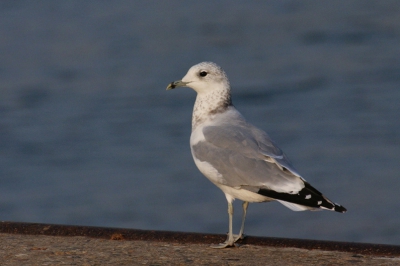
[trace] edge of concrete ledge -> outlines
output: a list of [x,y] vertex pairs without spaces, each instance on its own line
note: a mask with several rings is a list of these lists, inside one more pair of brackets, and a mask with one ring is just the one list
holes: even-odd
[[[115,240],[132,240],[151,241],[181,243],[206,244],[218,243],[224,241],[227,235],[217,234],[209,234],[185,232],[162,231],[99,227],[87,226],[65,225],[31,223],[0,221],[0,233],[27,235],[67,236],[79,236]],[[400,246],[396,245],[344,242],[301,239],[294,239],[267,237],[246,236],[246,239],[241,240],[240,244],[245,244],[262,246],[299,248],[303,249],[345,252],[374,256],[392,256],[396,257],[400,256]]]

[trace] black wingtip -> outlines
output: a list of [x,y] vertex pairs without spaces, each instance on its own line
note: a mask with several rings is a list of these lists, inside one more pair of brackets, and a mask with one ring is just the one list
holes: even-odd
[[322,209],[344,213],[348,210],[340,205],[334,203],[323,195],[323,194],[310,185],[309,183],[305,182],[305,187],[300,191],[296,194],[277,192],[272,190],[261,188],[257,193],[274,199],[281,200],[309,207],[318,209]]
[[338,212],[343,213],[347,212],[347,209],[340,205],[336,204],[335,203],[334,211]]

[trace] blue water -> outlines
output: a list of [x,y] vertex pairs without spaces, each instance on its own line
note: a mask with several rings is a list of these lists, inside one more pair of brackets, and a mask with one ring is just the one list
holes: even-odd
[[[400,244],[400,117],[400,7],[396,1],[346,1],[333,3],[316,1],[227,1],[190,3],[178,1],[14,1],[0,2],[0,220],[217,233],[225,233],[227,229],[226,201],[223,193],[199,173],[192,160],[189,145],[191,113],[196,94],[188,88],[165,92],[168,83],[184,76],[189,67],[201,61],[214,61],[225,69],[231,81],[234,104],[249,121],[268,132],[286,153],[303,176],[332,200],[344,205],[349,211],[344,214],[328,212],[293,212],[278,203],[250,204],[245,232],[250,235]],[[235,205],[235,230],[238,230],[241,213],[239,200]]]

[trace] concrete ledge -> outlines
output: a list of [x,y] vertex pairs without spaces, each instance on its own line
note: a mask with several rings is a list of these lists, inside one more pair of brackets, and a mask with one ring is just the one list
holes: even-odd
[[[130,229],[109,228],[101,227],[59,225],[31,223],[23,223],[2,221],[0,224],[0,233],[26,235],[68,236],[70,237],[81,236],[95,238],[114,240],[143,241],[148,241],[163,242],[185,244],[213,244],[225,241],[226,236],[218,234],[208,234],[181,232],[157,231]],[[394,245],[373,244],[312,240],[294,239],[276,238],[248,236],[239,243],[258,246],[264,246],[280,248],[296,248],[312,250],[348,252],[372,256],[379,256],[400,257],[400,246]]]

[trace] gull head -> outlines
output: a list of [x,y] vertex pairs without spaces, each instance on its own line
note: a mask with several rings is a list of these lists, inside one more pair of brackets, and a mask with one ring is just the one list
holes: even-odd
[[217,89],[226,90],[230,91],[228,78],[222,68],[216,64],[212,62],[203,62],[198,64],[191,67],[188,71],[186,75],[180,80],[172,82],[168,85],[167,90],[173,89],[177,87],[188,87],[193,89],[199,94],[207,93]]

